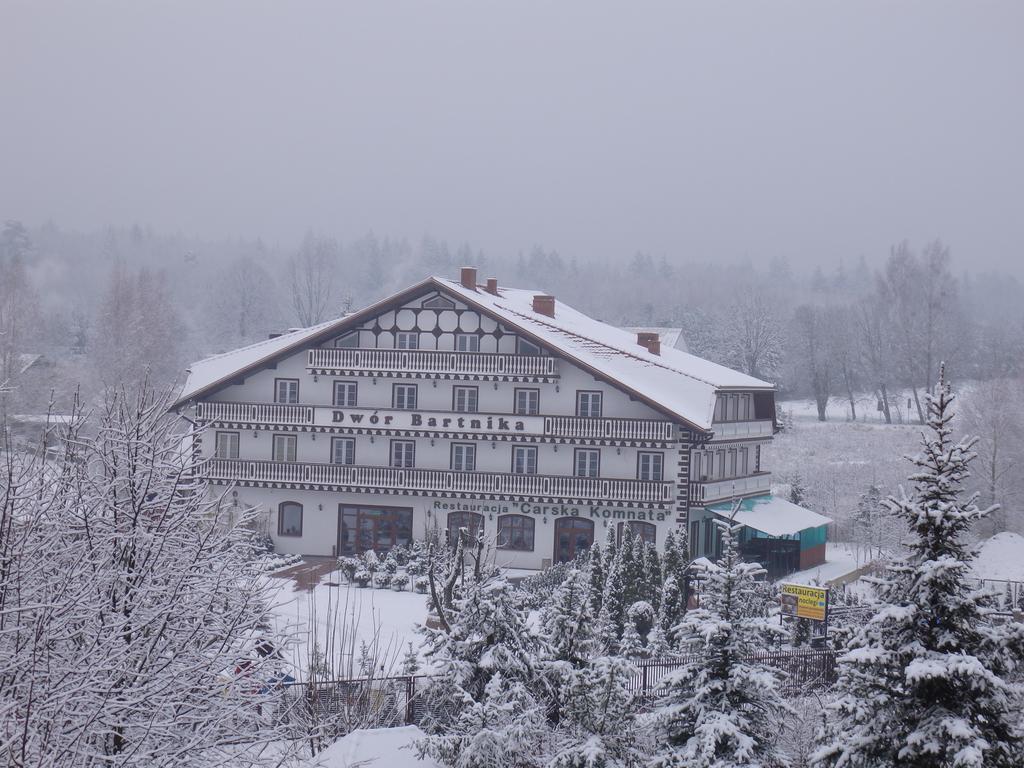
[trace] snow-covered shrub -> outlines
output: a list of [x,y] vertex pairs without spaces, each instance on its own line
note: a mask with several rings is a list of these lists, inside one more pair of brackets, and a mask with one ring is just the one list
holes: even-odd
[[389,588],[391,579],[391,575],[384,571],[381,570],[373,574],[372,581],[374,588],[383,589]]
[[257,556],[275,553],[275,546],[272,537],[268,534],[264,532],[260,532],[253,535],[252,544],[252,549]]
[[566,578],[570,570],[572,563],[557,563],[537,574],[524,578],[519,585],[519,591],[523,594],[530,609],[536,610],[542,608],[551,598],[554,593]]
[[271,553],[256,560],[254,565],[257,572],[264,573],[270,573],[292,567],[302,562],[302,556],[297,554],[283,554]]
[[360,588],[364,588],[368,586],[373,576],[364,566],[363,566],[356,570],[353,576],[354,581]]
[[392,551],[385,557],[381,565],[381,571],[390,576],[396,574],[399,568],[399,564]]
[[343,556],[338,558],[338,562],[341,570],[349,582],[354,582],[355,574],[362,566],[362,561],[357,557]]
[[390,577],[390,586],[395,591],[405,591],[410,583],[410,578],[405,572],[399,572]]
[[429,579],[425,576],[418,576],[414,582],[414,587],[417,593],[426,594],[429,588]]

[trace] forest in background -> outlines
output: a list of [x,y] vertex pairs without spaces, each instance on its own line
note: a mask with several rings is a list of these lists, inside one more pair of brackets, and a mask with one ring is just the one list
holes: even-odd
[[[618,326],[680,326],[692,353],[778,383],[780,400],[812,400],[819,418],[895,423],[919,423],[924,392],[931,389],[941,361],[954,381],[968,383],[962,405],[967,429],[981,437],[973,484],[984,502],[1006,502],[1024,491],[1024,287],[1010,275],[971,273],[969,254],[954,255],[942,242],[894,244],[889,252],[851,263],[826,257],[812,270],[795,269],[785,260],[726,264],[634,254],[613,262],[586,260],[540,247],[502,259],[470,246],[427,237],[414,241],[370,234],[350,241],[312,233],[290,248],[254,240],[209,241],[134,227],[78,234],[51,224],[33,228],[9,220],[0,231],[0,380],[8,386],[0,407],[7,414],[66,413],[77,391],[84,402],[99,402],[106,387],[138,385],[146,376],[158,388],[181,385],[188,362],[267,338],[270,333],[314,324],[362,307],[431,274],[455,278],[461,265],[476,265],[482,278],[496,276],[500,284],[546,291],[589,315]],[[869,490],[862,479],[822,484],[835,461],[816,474],[809,456],[802,481],[809,485],[809,503],[826,512],[851,514],[858,495]],[[1013,529],[1016,513],[992,518]],[[796,481],[795,469],[779,479]]]

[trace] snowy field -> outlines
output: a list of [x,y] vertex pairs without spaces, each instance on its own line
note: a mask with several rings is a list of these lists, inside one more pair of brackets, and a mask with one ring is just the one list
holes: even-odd
[[1024,581],[1024,536],[1011,532],[1001,532],[979,544],[978,555],[972,565],[972,570],[978,578],[1017,581]]
[[411,743],[424,735],[415,725],[400,728],[361,730],[355,731],[343,737],[319,755],[308,762],[309,768],[440,768],[439,764],[429,758],[422,761],[417,759]]

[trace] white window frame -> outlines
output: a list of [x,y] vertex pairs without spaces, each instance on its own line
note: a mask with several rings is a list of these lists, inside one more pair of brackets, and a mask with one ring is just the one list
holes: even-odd
[[214,457],[218,459],[238,459],[240,450],[240,433],[236,431],[216,431],[215,437]]
[[334,344],[335,348],[345,348],[349,349],[354,348],[358,348],[359,344],[359,331],[353,331],[335,339]]
[[475,386],[453,386],[453,411],[461,413],[479,413],[479,388]]
[[512,451],[512,473],[517,474],[536,475],[538,472],[538,451],[536,446],[513,446]]
[[573,475],[576,477],[595,478],[600,477],[600,473],[601,453],[599,449],[587,448],[578,448],[574,450],[573,467]]
[[397,468],[415,468],[415,451],[416,445],[415,441],[409,440],[392,440],[390,444],[389,453],[390,466]]
[[[514,413],[517,415],[526,415],[528,416],[539,415],[540,411],[540,390],[537,388],[516,388],[514,391]],[[521,398],[525,395],[527,397],[525,403],[521,402]]]
[[476,444],[472,443],[452,443],[451,450],[450,466],[452,471],[471,472],[476,470]]
[[[358,399],[358,383],[353,381],[345,381],[335,380],[333,388],[333,405],[336,407],[357,407]],[[342,397],[338,396],[341,391]]]
[[298,404],[299,400],[299,380],[292,378],[276,378],[274,386],[274,402],[277,404]]
[[[415,384],[393,384],[393,389],[392,408],[400,410],[416,410],[418,406],[418,386]],[[410,392],[411,394],[411,405],[410,402]]]
[[415,350],[419,349],[419,331],[397,331],[395,337],[395,348],[402,350]]
[[276,462],[285,462],[292,463],[297,461],[297,435],[291,434],[275,434],[272,438],[272,460]]
[[603,392],[595,390],[578,390],[576,394],[576,415],[580,417],[593,418],[601,418],[603,411]]
[[455,350],[461,352],[479,352],[479,346],[480,338],[477,334],[461,333],[455,334]]
[[640,451],[638,454],[637,478],[641,480],[655,482],[660,482],[664,480],[664,454],[659,452]]
[[[355,454],[356,442],[354,438],[346,437],[332,437],[331,442],[331,464],[355,465]],[[341,450],[341,461],[339,461],[339,446],[344,446]]]

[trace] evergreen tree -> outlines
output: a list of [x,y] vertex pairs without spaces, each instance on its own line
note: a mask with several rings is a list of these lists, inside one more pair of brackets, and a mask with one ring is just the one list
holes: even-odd
[[563,582],[555,591],[549,603],[542,612],[541,619],[550,658],[557,662],[565,662],[574,667],[581,667],[593,652],[593,636],[589,578],[586,572],[572,568]]
[[621,559],[618,555],[611,563],[606,579],[601,611],[598,617],[597,628],[598,640],[605,653],[613,653],[618,649],[624,628],[624,620],[626,608],[622,580]]
[[963,541],[973,524],[989,512],[978,509],[973,496],[965,498],[962,489],[973,456],[974,439],[952,442],[953,395],[942,371],[935,395],[926,394],[927,431],[922,437],[922,452],[914,459],[913,493],[888,498],[887,505],[909,528],[909,555],[893,563],[877,583],[878,610],[873,618],[855,634],[839,665],[838,696],[821,737],[815,765],[860,768],[970,766],[997,768],[1021,765],[1024,743],[1019,714],[1022,702],[1019,686],[1008,681],[1024,660],[1024,624],[991,622],[992,598],[968,586],[972,553]]
[[683,565],[679,561],[679,553],[676,547],[676,539],[674,530],[670,529],[666,535],[664,546],[664,555],[662,559],[662,566],[663,570],[661,582],[663,583],[671,575],[676,575]]
[[436,673],[424,694],[426,714],[420,725],[428,734],[416,743],[417,752],[453,768],[492,768],[496,765],[523,767],[538,765],[546,732],[544,712],[537,693],[543,686],[535,662],[544,650],[537,638],[528,631],[522,600],[502,577],[491,575],[465,584],[462,595],[454,600],[454,612],[450,619],[450,631],[425,629],[429,644],[428,655],[433,659]]
[[799,505],[803,505],[806,501],[807,494],[801,477],[798,473],[794,473],[790,480],[790,484],[789,501],[794,504]]
[[588,573],[589,577],[589,595],[591,615],[596,616],[600,615],[605,584],[605,572],[602,551],[599,542],[595,542],[588,551],[589,555]]
[[644,560],[645,566],[645,589],[642,599],[650,603],[656,612],[660,607],[663,583],[661,559],[655,547],[649,544],[645,544],[644,549],[645,556]]
[[695,652],[695,657],[666,679],[669,690],[651,717],[662,749],[652,765],[692,768],[723,768],[787,764],[776,744],[778,722],[789,710],[779,689],[779,672],[746,659],[767,647],[777,627],[763,617],[749,616],[749,604],[764,594],[755,581],[766,573],[760,565],[740,561],[735,538],[742,526],[716,521],[722,532],[722,559],[706,569],[705,593],[701,608],[687,613],[679,627],[685,650]]
[[640,569],[637,559],[640,553],[636,551],[635,540],[627,523],[622,527],[622,535],[619,543],[620,575],[622,583],[624,605],[628,606],[638,598]]
[[670,649],[675,648],[678,635],[677,628],[685,613],[684,597],[675,576],[669,575],[664,583],[656,627],[660,633],[659,642],[664,644],[665,648]]
[[411,640],[407,644],[407,649],[403,657],[401,667],[401,672],[403,675],[410,676],[416,675],[420,669],[420,665],[418,655],[414,649]]

